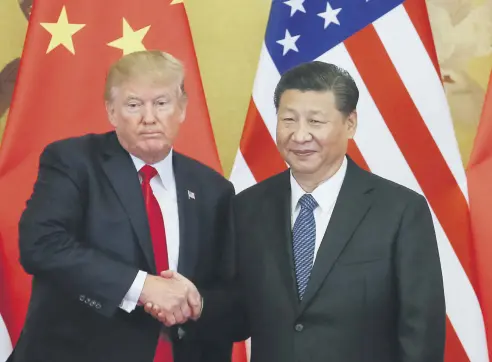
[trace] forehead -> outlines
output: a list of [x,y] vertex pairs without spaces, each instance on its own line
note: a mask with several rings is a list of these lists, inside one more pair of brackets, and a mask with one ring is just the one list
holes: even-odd
[[121,97],[126,98],[132,96],[142,98],[153,97],[162,95],[167,96],[177,95],[179,85],[176,80],[168,79],[160,79],[148,76],[142,76],[130,78],[124,81],[119,85],[114,87],[114,95],[117,97]]
[[279,104],[279,111],[292,110],[329,111],[335,108],[335,97],[333,91],[302,91],[295,89],[288,89],[282,95]]

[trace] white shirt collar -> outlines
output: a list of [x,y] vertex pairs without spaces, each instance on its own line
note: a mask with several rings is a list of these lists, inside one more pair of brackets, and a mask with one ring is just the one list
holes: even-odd
[[[173,150],[171,149],[168,155],[162,160],[156,163],[149,165],[156,169],[160,180],[167,191],[171,192],[176,190],[174,172],[172,158],[173,160]],[[130,155],[137,171],[137,172],[147,163],[131,154]]]
[[[345,156],[341,166],[334,175],[320,185],[311,193],[318,204],[322,212],[329,212],[336,201],[346,173],[347,167],[347,157]],[[292,213],[298,206],[298,201],[306,192],[301,187],[290,172],[291,196]]]

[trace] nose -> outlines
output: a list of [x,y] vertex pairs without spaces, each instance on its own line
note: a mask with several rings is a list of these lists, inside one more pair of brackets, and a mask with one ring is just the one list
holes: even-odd
[[302,143],[310,141],[312,138],[309,128],[306,121],[302,120],[296,123],[297,126],[292,135],[292,140],[298,143]]
[[156,118],[154,108],[151,104],[146,104],[144,108],[143,106],[142,113],[142,119],[144,123],[148,124],[152,124],[156,122]]

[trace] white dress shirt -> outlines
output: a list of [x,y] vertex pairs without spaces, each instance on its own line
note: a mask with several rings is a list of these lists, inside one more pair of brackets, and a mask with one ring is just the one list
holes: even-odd
[[[178,265],[180,240],[179,235],[179,220],[177,198],[176,184],[172,162],[172,149],[167,157],[160,162],[150,165],[157,170],[157,175],[151,179],[150,185],[160,207],[163,216],[166,236],[169,266],[170,270],[177,271]],[[147,273],[140,270],[128,292],[120,305],[121,308],[129,313],[135,309],[146,279]],[[137,171],[139,171],[146,163],[130,154]],[[139,175],[140,183],[141,179]]]
[[[319,205],[314,210],[314,215],[316,226],[315,252],[314,253],[313,264],[327,228],[346,173],[347,167],[347,158],[345,157],[340,168],[338,170],[333,176],[318,186],[311,194]],[[306,193],[297,182],[291,172],[290,180],[291,186],[291,208],[292,212],[291,217],[291,227],[293,228],[296,219],[300,212],[300,206],[298,202],[301,197]]]

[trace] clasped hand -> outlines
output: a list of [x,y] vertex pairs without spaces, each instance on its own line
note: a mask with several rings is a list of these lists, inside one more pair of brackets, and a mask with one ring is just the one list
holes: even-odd
[[197,289],[191,281],[178,273],[173,271],[168,270],[162,272],[159,276],[147,275],[139,301],[144,307],[145,311],[164,324],[169,327],[178,324],[182,324],[190,319],[195,321],[201,316],[202,303],[202,299]]

